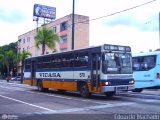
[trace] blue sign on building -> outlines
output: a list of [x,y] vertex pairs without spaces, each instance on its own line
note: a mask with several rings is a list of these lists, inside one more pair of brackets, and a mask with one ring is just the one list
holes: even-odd
[[51,19],[55,19],[56,17],[56,8],[55,7],[51,7],[38,4],[34,4],[33,16],[41,17]]

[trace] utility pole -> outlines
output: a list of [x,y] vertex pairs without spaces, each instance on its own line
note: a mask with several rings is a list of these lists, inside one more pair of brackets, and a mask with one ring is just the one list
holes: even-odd
[[73,0],[72,15],[72,50],[74,50],[74,10],[75,4],[75,0]]
[[159,13],[159,48],[160,46],[160,11]]

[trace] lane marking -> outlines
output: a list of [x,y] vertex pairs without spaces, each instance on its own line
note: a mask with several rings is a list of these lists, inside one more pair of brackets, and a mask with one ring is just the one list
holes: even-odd
[[[67,97],[56,95],[55,95],[44,93],[37,92],[27,91],[26,90],[22,88],[23,89],[19,88],[21,89],[17,89],[17,88],[10,86],[13,87],[11,88],[6,87],[0,86],[1,88],[10,89],[8,90],[13,90],[12,88],[14,88],[15,91],[16,90],[21,91],[29,93],[42,95],[54,97],[61,98],[69,99],[73,99],[74,98]],[[75,100],[76,100],[76,99],[75,98]],[[77,98],[77,100],[78,100],[78,99]]]
[[8,99],[14,101],[25,104],[30,106],[39,108],[45,110],[52,112],[55,112],[55,110],[54,110],[40,106],[29,103],[16,99],[9,97],[1,95],[0,96],[0,97]]
[[[25,114],[29,114],[27,115],[32,114],[47,114],[62,113],[66,113],[73,112],[82,111],[93,110],[91,109],[95,110],[93,109],[108,108],[112,107],[125,106],[134,104],[138,104],[134,102],[128,102],[126,103],[121,103],[111,104],[107,104],[107,103],[103,105],[92,106],[88,107],[78,108],[65,109],[61,110],[54,110],[46,108],[44,108],[48,110],[46,111],[39,112],[29,113],[22,113]],[[158,100],[153,100],[147,99],[142,101],[149,102],[154,102]],[[89,103],[89,100],[80,100],[83,101],[88,101]],[[54,95],[46,95],[49,96],[56,96]],[[32,93],[30,91],[26,91],[24,92],[28,92]],[[5,88],[5,87],[0,86],[0,87]],[[18,89],[18,90],[23,91],[23,90]],[[0,95],[1,97],[3,96],[1,95]],[[47,94],[42,94],[45,95]],[[7,87],[6,89],[8,89]],[[11,89],[10,87],[9,89]],[[59,97],[61,97],[60,95]],[[11,99],[13,99],[12,97]],[[30,104],[29,102],[28,104]],[[35,108],[35,105],[34,106]]]
[[[29,91],[22,90],[21,88],[19,89],[13,87],[15,91],[16,90],[17,90],[25,92],[34,94],[45,95],[46,96],[59,98],[71,100],[79,101],[83,102],[87,102],[99,104],[108,104],[105,102],[101,102],[100,100],[100,102],[87,99],[83,100],[85,99],[76,99],[68,97],[58,95],[54,95],[46,93],[42,93]],[[8,88],[6,87],[0,86],[2,88],[13,90],[12,88]]]
[[[88,102],[98,104],[104,105],[109,103],[106,102],[100,101],[95,101],[88,99],[83,100],[85,99],[76,99],[68,97],[57,95],[50,94],[46,93],[35,92],[29,91],[24,90],[26,89],[20,88],[18,89],[12,86],[11,85],[12,88],[8,88],[6,87],[0,86],[2,88],[14,90],[12,89],[13,87],[15,91],[16,90],[17,90],[29,93],[43,95],[53,97],[65,99],[79,101],[84,102]],[[153,100],[149,98],[147,99],[143,99],[144,102],[156,102],[157,104],[157,100],[158,100],[160,99],[155,99]],[[127,96],[123,96],[117,95],[116,97],[131,98],[131,97]],[[134,98],[132,97],[132,100],[140,100],[141,102],[142,98]],[[157,97],[159,97],[158,95]]]
[[87,111],[96,109],[109,108],[113,107],[126,106],[134,104],[135,104],[137,103],[129,102],[128,103],[124,103],[118,104],[119,103],[115,104],[109,104],[103,105],[93,106],[80,108],[76,108],[66,109],[54,111],[45,111],[41,112],[27,113],[23,113],[25,114],[29,114],[27,115],[32,114],[50,114],[65,113],[77,112],[82,111]]

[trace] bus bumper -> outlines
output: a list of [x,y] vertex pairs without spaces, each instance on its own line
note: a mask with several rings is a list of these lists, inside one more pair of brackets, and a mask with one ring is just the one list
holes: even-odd
[[129,91],[134,90],[134,85],[121,85],[117,86],[104,86],[102,87],[102,91],[103,93],[107,92],[116,91],[114,92],[123,91]]

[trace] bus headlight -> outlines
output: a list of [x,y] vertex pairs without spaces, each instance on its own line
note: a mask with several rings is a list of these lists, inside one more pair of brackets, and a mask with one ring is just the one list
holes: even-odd
[[130,80],[132,81],[129,81],[129,84],[134,84],[134,80]]
[[106,86],[111,85],[111,82],[105,82],[102,84]]
[[105,82],[105,85],[109,85],[109,82]]

